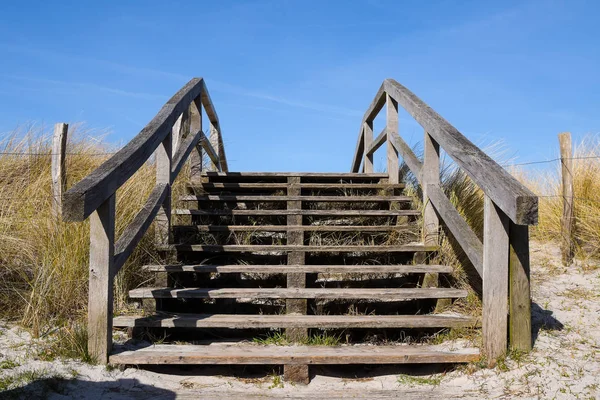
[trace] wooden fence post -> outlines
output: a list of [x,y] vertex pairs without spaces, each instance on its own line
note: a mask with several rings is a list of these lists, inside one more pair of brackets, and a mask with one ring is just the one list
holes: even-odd
[[66,189],[66,149],[68,129],[68,124],[64,123],[55,124],[52,146],[51,165],[52,189],[52,213],[58,218],[60,218],[62,213],[62,195]]
[[495,365],[496,359],[504,355],[507,349],[508,279],[509,253],[509,218],[493,202],[489,197],[485,195],[484,204],[483,272],[483,306],[482,327],[484,351],[488,361],[489,366]]
[[561,247],[563,264],[566,266],[570,265],[573,260],[574,254],[573,234],[575,222],[573,175],[573,168],[572,149],[571,134],[567,132],[558,135],[560,145],[561,161],[562,186],[563,204],[563,213],[561,221],[562,244]]
[[527,225],[518,225],[510,221],[509,226],[510,245],[509,276],[509,342],[511,348],[523,351],[530,351],[532,347],[531,324],[530,272],[529,257],[529,237]]
[[367,154],[373,142],[373,121],[366,121],[363,125],[364,145],[364,163],[363,165],[364,169],[364,173],[374,173],[373,157],[373,153]]
[[90,217],[90,240],[89,273],[88,316],[88,350],[91,357],[101,364],[107,364],[112,344],[113,293],[113,275],[115,227],[115,201],[116,195],[112,194]]
[[155,218],[156,224],[156,242],[159,244],[170,244],[171,231],[170,227],[171,223],[171,175],[172,153],[172,132],[170,132],[156,150],[156,184],[162,183],[167,184],[167,192],[163,203]]
[[[395,184],[399,183],[399,167],[398,152],[392,142],[394,134],[398,135],[398,103],[386,93],[386,119],[387,141],[387,169],[389,177],[389,184]],[[366,143],[365,148],[366,150]]]
[[423,216],[423,241],[425,245],[438,245],[439,235],[439,220],[434,208],[429,200],[427,192],[428,185],[440,186],[440,148],[438,143],[425,131],[424,140],[424,154],[423,165],[421,173],[421,186],[423,194],[424,213]]
[[[203,167],[202,144],[199,142],[195,149],[194,149],[190,155],[190,180],[194,183],[199,183],[201,180],[201,175]],[[189,111],[189,123],[190,125],[189,129],[191,134],[194,134],[202,130],[202,111],[201,94],[190,104]]]
[[[216,155],[220,158],[222,151],[220,144],[218,127],[210,120],[210,136],[209,140],[213,148]],[[221,171],[221,166],[213,163],[215,162],[211,162],[213,172],[214,171]]]

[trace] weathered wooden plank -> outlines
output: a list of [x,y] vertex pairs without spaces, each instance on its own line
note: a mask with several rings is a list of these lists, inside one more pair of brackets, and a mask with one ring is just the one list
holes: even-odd
[[215,132],[217,148],[217,152],[219,163],[220,170],[227,172],[228,168],[227,158],[225,153],[225,149],[223,144],[220,123],[214,106],[211,99],[207,88],[204,83],[201,99],[206,113],[210,122],[211,130],[211,136],[214,129]]
[[458,212],[440,188],[439,186],[429,184],[427,193],[430,200],[436,211],[439,215],[444,224],[448,228],[471,262],[482,278],[483,276],[483,245],[477,236],[472,230],[462,216]]
[[[170,243],[172,238],[171,225],[171,193],[172,153],[172,140],[170,131],[156,151],[156,185],[164,184],[166,192],[163,197],[163,201],[157,211],[155,217],[156,221],[155,226],[155,240],[157,244],[166,244]],[[124,262],[124,259],[120,259],[119,262]],[[122,254],[127,258],[129,255]],[[149,221],[144,222],[149,223]]]
[[52,209],[53,213],[56,217],[60,217],[62,210],[62,197],[66,187],[66,149],[68,129],[68,124],[62,123],[55,124],[52,146],[51,167],[52,189],[53,200],[52,203]]
[[[306,189],[328,189],[332,190],[339,189],[402,189],[406,186],[403,184],[394,184],[356,183],[301,183],[299,186]],[[218,183],[210,182],[197,186],[206,189],[287,189],[287,183]]]
[[308,195],[302,196],[291,196],[255,195],[187,195],[179,197],[179,201],[223,201],[227,202],[238,201],[247,202],[251,201],[264,202],[284,202],[291,201],[314,202],[360,202],[364,203],[379,202],[411,202],[415,199],[410,196],[324,196],[312,196]]
[[477,318],[468,316],[440,315],[433,314],[429,315],[270,315],[200,314],[163,314],[149,317],[139,316],[120,316],[113,319],[113,326],[118,327],[209,328],[249,329],[270,328],[319,328],[323,329],[338,328],[444,328],[475,327],[478,322]]
[[203,232],[234,232],[238,231],[243,232],[285,232],[289,230],[295,230],[329,232],[373,232],[402,231],[411,232],[415,230],[415,227],[410,225],[319,225],[308,225],[298,226],[276,225],[175,225],[173,229]]
[[362,161],[365,148],[364,138],[364,134],[363,123],[361,125],[355,150],[354,156],[351,167],[351,173],[360,173],[360,166]]
[[559,135],[561,167],[563,206],[563,211],[561,221],[561,231],[562,239],[561,243],[562,261],[565,266],[569,266],[573,262],[575,248],[574,244],[573,235],[575,220],[573,177],[573,161],[571,135],[568,131]]
[[171,179],[172,183],[176,179],[183,166],[192,152],[196,151],[196,147],[201,140],[206,140],[204,134],[200,131],[196,131],[196,132],[187,136],[180,144],[172,160]]
[[446,152],[473,180],[512,221],[518,224],[537,224],[538,199],[532,192],[521,184],[499,165],[408,89],[392,79],[385,79],[384,84],[386,93],[394,99],[415,118]]
[[142,131],[112,157],[66,192],[63,199],[63,218],[68,221],[80,221],[85,219],[105,201],[135,173],[146,161],[170,133],[176,119],[200,93],[204,84],[202,78],[194,78],[172,97]]
[[364,173],[373,173],[374,169],[373,162],[373,153],[368,151],[372,147],[373,139],[373,121],[367,121],[363,123],[364,148],[365,149],[364,153],[363,170]]
[[380,147],[386,142],[387,137],[387,133],[386,128],[383,128],[383,129],[380,133],[372,142],[365,152],[365,154],[371,155]]
[[430,184],[439,188],[440,184],[440,160],[439,145],[426,131],[424,137],[424,159],[421,171],[421,183],[423,194],[423,202],[424,206],[423,215],[423,242],[426,244],[438,244],[439,238],[439,219],[433,206],[430,202],[428,193]]
[[392,144],[400,155],[405,163],[419,182],[421,182],[422,167],[422,163],[414,153],[408,144],[397,134],[393,133],[390,138]]
[[247,344],[220,344],[216,345],[156,345],[132,351],[125,351],[111,355],[110,362],[114,364],[256,364],[382,364],[431,363],[455,363],[475,361],[479,359],[479,350],[475,348],[466,348],[454,350],[436,346],[415,345],[349,346],[266,346]]
[[378,179],[385,178],[389,175],[386,173],[362,173],[326,172],[228,172],[206,171],[201,175],[209,177],[219,177],[236,179],[241,178],[256,178],[279,177],[286,178],[291,176],[295,176],[311,178],[326,178],[328,179],[333,178],[338,179],[351,178],[364,180],[365,179]]
[[[201,96],[197,96],[189,105],[190,128],[190,132],[203,132],[203,120]],[[190,182],[202,182],[201,176],[203,168],[203,162],[202,147],[197,145],[196,145],[190,156]]]
[[88,352],[99,363],[106,364],[112,347],[113,286],[114,235],[115,227],[115,194],[113,194],[100,205],[90,216],[90,240],[88,310]]
[[483,345],[488,362],[491,366],[495,365],[496,359],[506,354],[507,348],[508,285],[509,243],[509,219],[500,208],[495,205],[490,197],[486,196],[484,202],[484,236],[483,267],[483,302],[482,321]]
[[165,200],[169,188],[167,184],[163,183],[159,183],[154,188],[145,204],[132,221],[125,229],[116,243],[115,248],[115,256],[113,270],[113,274],[116,275],[124,264],[127,259],[131,254],[151,224]]
[[244,215],[248,216],[261,215],[272,215],[279,216],[283,215],[330,216],[403,216],[418,216],[422,214],[417,210],[328,210],[330,209],[314,210],[297,209],[293,210],[276,210],[254,209],[247,210],[239,209],[214,209],[204,210],[182,209],[174,209],[173,213],[179,215],[237,215],[241,216]]
[[509,300],[509,342],[511,348],[523,351],[529,351],[532,349],[531,316],[530,273],[529,242],[528,226],[524,225],[517,225],[511,222],[509,227],[510,243],[509,288],[510,293]]
[[394,145],[392,140],[395,136],[394,135],[398,136],[398,102],[387,94],[386,95],[386,122],[387,144],[387,169],[389,176],[389,183],[394,184],[398,183],[399,179],[399,165],[398,152]]
[[322,289],[304,288],[190,288],[178,289],[149,287],[130,290],[129,297],[134,299],[147,298],[204,298],[208,299],[225,298],[281,299],[368,299],[382,301],[397,301],[413,299],[458,298],[463,298],[467,296],[467,290],[444,288],[396,288],[350,289],[328,288]]
[[421,244],[411,244],[391,246],[378,246],[358,245],[336,246],[315,246],[307,245],[303,246],[287,245],[206,245],[194,244],[190,245],[184,244],[175,244],[177,245],[158,246],[158,249],[184,251],[222,252],[224,251],[235,252],[270,252],[293,251],[318,252],[404,252],[427,251],[431,252],[439,250],[439,246],[425,246]]
[[185,272],[208,273],[276,273],[281,274],[298,272],[301,273],[321,273],[340,274],[344,273],[353,274],[370,274],[374,273],[389,274],[425,273],[429,272],[436,273],[452,273],[454,269],[450,266],[427,264],[405,265],[260,265],[234,264],[232,265],[147,265],[142,267],[143,270],[150,272]]
[[218,143],[218,138],[214,135],[209,138],[208,139],[204,134],[201,141],[201,145],[217,170],[220,168],[220,162],[218,154],[219,149],[218,147],[215,149],[214,145]]

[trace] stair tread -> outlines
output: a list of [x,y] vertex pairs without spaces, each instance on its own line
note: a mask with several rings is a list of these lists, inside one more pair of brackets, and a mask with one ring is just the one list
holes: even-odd
[[134,350],[116,351],[109,357],[109,362],[113,364],[282,364],[290,365],[315,364],[394,364],[417,363],[458,363],[475,361],[479,359],[479,349],[475,348],[451,349],[447,346],[407,345],[380,345],[308,346],[284,346],[249,344],[235,344],[195,345],[155,345]]
[[189,328],[236,328],[240,329],[259,328],[275,328],[279,327],[294,328],[408,328],[475,327],[479,320],[473,317],[460,315],[440,315],[436,314],[424,315],[273,315],[221,314],[163,314],[150,316],[118,316],[113,319],[113,327],[155,327],[172,328],[176,327]]
[[188,265],[174,264],[172,265],[144,265],[142,269],[153,272],[197,272],[206,273],[210,272],[219,273],[237,273],[241,272],[254,273],[364,273],[424,273],[428,272],[433,273],[453,273],[452,266],[419,264],[415,265],[248,265],[244,264],[222,265],[206,265],[194,264]]
[[255,209],[245,210],[235,209],[221,210],[217,209],[205,210],[183,209],[173,209],[171,214],[182,215],[196,215],[217,216],[240,215],[238,216],[269,215],[279,216],[282,215],[304,215],[309,216],[313,215],[326,216],[413,216],[418,216],[422,213],[417,210],[311,210],[297,209],[275,210]]
[[387,202],[391,201],[400,202],[411,202],[415,198],[408,196],[314,196],[306,195],[302,196],[272,195],[185,195],[178,198],[182,201],[255,201],[266,202],[289,201],[322,202]]
[[202,298],[206,299],[219,298],[243,298],[266,299],[367,299],[390,301],[410,299],[463,298],[467,296],[467,290],[448,288],[316,288],[188,288],[176,289],[165,287],[146,287],[129,290],[129,298]]
[[414,229],[415,225],[402,224],[404,225],[173,225],[173,229],[202,231],[209,232],[244,231],[256,232],[263,231],[292,231],[296,230],[309,231],[325,231],[334,232],[349,231],[354,232],[358,231],[367,232],[396,231],[402,231]]
[[388,178],[388,173],[360,173],[334,172],[330,173],[316,172],[227,172],[203,171],[201,176],[216,177],[233,177],[231,178],[240,177],[313,177],[317,178],[321,177],[326,178]]
[[293,251],[316,252],[433,252],[438,250],[440,246],[428,246],[421,244],[389,245],[353,245],[331,246],[307,245],[212,245],[190,244],[174,244],[172,245],[158,245],[157,250],[169,250],[202,252],[272,252]]
[[[401,189],[405,188],[405,184],[371,183],[301,183],[294,186],[307,189]],[[246,182],[240,183],[231,183],[212,182],[208,183],[192,184],[188,186],[192,188],[217,189],[237,189],[241,188],[254,189],[284,189],[289,186],[287,182],[275,183],[250,183]]]

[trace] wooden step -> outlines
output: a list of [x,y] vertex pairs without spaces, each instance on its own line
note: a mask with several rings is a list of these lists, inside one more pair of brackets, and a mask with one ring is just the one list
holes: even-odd
[[[357,183],[302,183],[294,185],[303,189],[326,189],[330,190],[335,189],[401,189],[405,188],[405,184]],[[191,188],[212,189],[287,189],[288,185],[287,183],[203,183],[196,185],[190,185]]]
[[168,251],[173,250],[191,252],[283,252],[292,251],[315,252],[359,252],[363,253],[374,252],[434,252],[438,250],[439,246],[427,246],[422,244],[388,245],[346,245],[342,246],[296,245],[211,245],[189,244],[174,244],[172,245],[156,245],[157,250]]
[[352,288],[348,289],[330,288],[319,289],[309,288],[187,288],[178,289],[151,287],[129,290],[129,297],[133,299],[152,298],[195,298],[206,299],[229,298],[276,299],[368,299],[382,301],[399,301],[411,299],[462,298],[467,296],[467,290],[447,288],[394,288],[360,289]]
[[142,267],[143,270],[151,272],[185,272],[208,273],[276,273],[280,274],[295,273],[336,273],[369,274],[373,273],[382,274],[392,274],[399,273],[403,274],[412,273],[452,273],[454,269],[450,266],[438,265],[426,265],[422,264],[416,265],[248,265],[243,264],[239,265],[147,265]]
[[307,202],[395,202],[412,202],[415,198],[408,196],[288,196],[284,195],[280,196],[274,195],[186,195],[178,198],[183,201],[234,201],[245,202],[243,201],[268,202],[300,201]]
[[200,232],[232,232],[236,231],[251,232],[276,232],[299,231],[322,232],[379,232],[402,231],[415,231],[415,225],[174,225],[172,229],[193,231]]
[[272,216],[293,215],[316,216],[357,216],[361,217],[372,216],[418,216],[422,213],[417,210],[326,210],[309,210],[299,209],[277,210],[252,209],[248,210],[233,209],[223,210],[215,209],[205,210],[183,209],[174,209],[171,214],[182,215],[209,216]]
[[385,345],[379,346],[369,345],[333,346],[269,346],[250,344],[181,345],[170,345],[161,344],[130,351],[125,350],[121,352],[117,351],[110,356],[109,361],[112,364],[140,365],[145,364],[254,364],[262,365],[269,364],[301,365],[308,364],[400,364],[423,363],[459,363],[475,361],[479,359],[479,350],[475,348],[467,348],[456,350],[449,350],[447,346],[403,345]]
[[290,177],[299,177],[337,179],[347,179],[351,178],[366,179],[377,179],[388,178],[388,173],[333,173],[311,172],[223,172],[203,171],[201,176],[214,177],[225,177],[229,178],[244,177],[260,178],[261,177],[281,177],[285,178]]
[[130,327],[185,328],[227,328],[231,329],[276,328],[319,328],[323,329],[346,328],[448,328],[475,327],[478,322],[477,318],[457,315],[318,315],[243,315],[221,314],[172,314],[168,315],[157,315],[148,317],[138,316],[121,316],[113,318],[113,326],[121,328]]

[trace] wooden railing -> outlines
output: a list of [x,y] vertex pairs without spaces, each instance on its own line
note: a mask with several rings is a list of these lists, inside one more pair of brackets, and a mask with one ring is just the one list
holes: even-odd
[[[421,185],[423,196],[423,241],[427,244],[439,244],[440,223],[446,227],[463,250],[483,280],[483,307],[482,326],[485,355],[491,362],[506,353],[509,337],[511,348],[527,351],[531,349],[531,324],[529,270],[529,249],[528,226],[537,223],[538,200],[536,196],[408,89],[392,79],[385,79],[363,118],[352,164],[351,172],[360,172],[361,162],[365,173],[373,172],[373,154],[382,144],[387,143],[387,167],[390,183],[397,183],[399,178],[399,155]],[[440,186],[440,146],[485,194],[483,244],[453,205]],[[422,162],[398,134],[398,105],[402,106],[424,129],[424,154]],[[373,120],[386,105],[386,128],[373,140]]]
[[[189,157],[192,181],[199,180],[202,169],[202,149],[211,160],[213,169],[224,172],[228,170],[218,117],[203,79],[195,77],[170,99],[147,126],[123,148],[64,194],[62,206],[63,219],[67,221],[82,221],[90,217],[89,295],[88,306],[88,347],[90,354],[102,363],[106,363],[112,346],[113,288],[114,278],[133,251],[155,218],[157,241],[166,245],[170,240],[171,202],[171,186]],[[119,239],[115,241],[115,203],[117,190],[155,153],[156,173],[156,184],[143,207],[126,228]],[[206,137],[202,130],[202,109],[209,118],[210,138]]]

